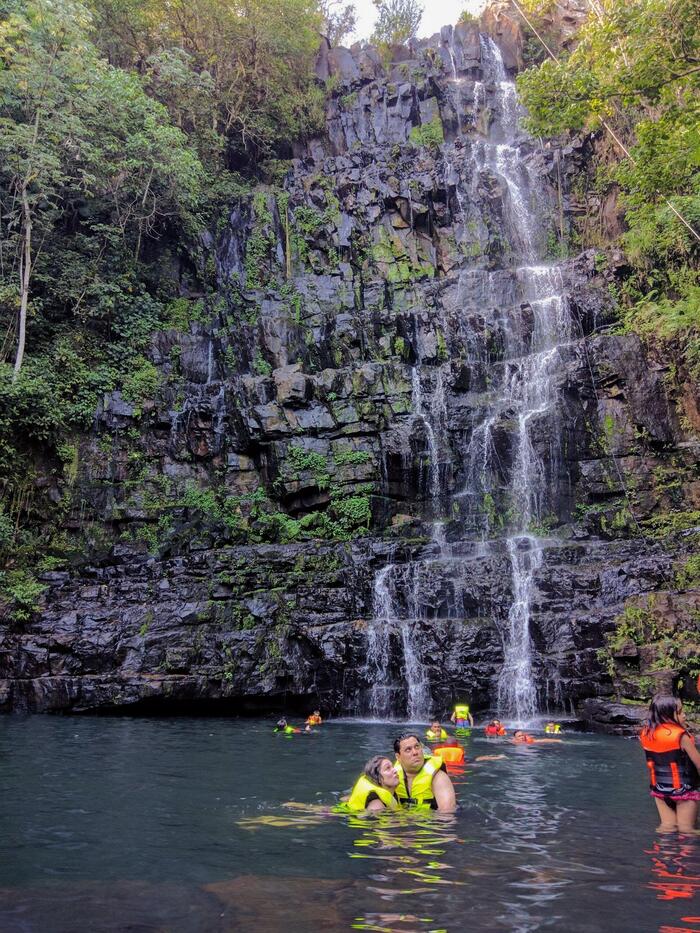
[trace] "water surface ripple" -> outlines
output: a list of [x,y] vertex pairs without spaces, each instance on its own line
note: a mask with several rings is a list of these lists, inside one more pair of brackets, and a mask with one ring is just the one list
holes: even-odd
[[700,930],[700,839],[655,836],[654,809],[646,791],[643,759],[636,742],[600,736],[570,735],[562,746],[516,747],[482,738],[477,729],[466,741],[468,758],[503,751],[505,758],[471,764],[455,778],[462,807],[455,817],[356,819],[327,812],[370,755],[388,750],[398,727],[381,723],[328,723],[312,735],[277,736],[263,720],[39,717],[0,720],[0,929],[5,933],[72,933],[77,930],[158,933],[376,930],[403,933],[449,931],[659,931],[665,933]]

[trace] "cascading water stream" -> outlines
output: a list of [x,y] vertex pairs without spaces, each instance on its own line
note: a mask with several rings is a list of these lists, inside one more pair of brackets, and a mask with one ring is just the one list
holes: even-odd
[[[531,718],[537,710],[537,693],[533,671],[532,643],[530,620],[536,573],[543,561],[543,545],[531,526],[541,520],[547,487],[545,466],[537,452],[531,436],[532,426],[550,411],[555,400],[554,382],[560,345],[569,339],[568,317],[562,292],[561,269],[539,265],[523,265],[516,270],[516,277],[534,316],[530,345],[522,347],[522,356],[505,361],[506,373],[503,383],[503,399],[517,420],[515,455],[509,489],[509,497],[515,529],[506,541],[511,570],[513,597],[509,611],[504,641],[504,659],[498,684],[498,706],[500,714],[514,716],[521,724]],[[487,152],[487,161],[506,182],[524,260],[532,262],[538,253],[536,238],[537,217],[529,206],[530,180],[524,171],[516,139],[518,132],[518,106],[513,83],[508,80],[499,50],[491,41],[484,41],[485,56],[492,61],[500,111],[500,129],[505,139]],[[489,435],[496,421],[492,416],[485,422],[482,463],[488,467]]]
[[[442,364],[428,380],[419,360],[411,370],[412,420],[421,424],[429,463],[421,481],[432,512],[431,541],[413,561],[388,564],[379,570],[374,581],[373,618],[368,627],[366,677],[369,689],[365,704],[371,714],[384,717],[396,713],[403,699],[410,719],[425,718],[431,711],[430,683],[417,632],[436,611],[430,580],[454,568],[451,597],[442,595],[442,618],[460,618],[461,586],[471,540],[473,557],[501,561],[504,549],[510,566],[512,600],[502,629],[504,660],[496,688],[499,713],[524,723],[537,711],[537,689],[534,674],[531,617],[536,575],[543,563],[544,541],[536,534],[549,502],[549,476],[553,471],[538,452],[533,430],[555,412],[555,388],[560,348],[570,340],[569,317],[561,268],[538,263],[542,224],[534,206],[539,197],[519,147],[526,140],[517,126],[520,114],[514,83],[508,79],[498,47],[489,39],[482,37],[483,82],[474,82],[475,107],[485,109],[489,97],[494,111],[487,137],[471,141],[471,177],[466,185],[459,170],[457,149],[445,153],[445,178],[456,199],[463,238],[478,219],[474,212],[482,172],[500,179],[505,193],[504,212],[514,263],[502,270],[467,269],[464,274],[474,314],[492,313],[502,339],[502,351],[494,352],[468,332],[473,328],[465,305],[464,324],[465,346],[474,348],[474,367],[489,373],[463,456],[466,484],[449,502],[440,468],[440,449],[448,422],[445,398],[445,368]],[[439,509],[450,518],[456,505],[465,506],[467,519],[459,547],[449,544]],[[509,434],[511,449],[509,475],[504,479],[497,432]],[[503,307],[504,288],[508,294],[507,309]]]

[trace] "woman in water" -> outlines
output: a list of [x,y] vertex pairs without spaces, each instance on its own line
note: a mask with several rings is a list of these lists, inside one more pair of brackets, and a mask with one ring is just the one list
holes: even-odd
[[395,795],[395,790],[399,783],[399,776],[391,760],[383,756],[375,756],[366,763],[363,773],[355,784],[343,808],[353,811],[371,811],[387,809],[394,810],[399,809],[399,803]]
[[642,728],[640,741],[645,751],[650,775],[650,792],[655,801],[660,818],[659,832],[671,832],[694,833],[700,800],[700,755],[693,738],[686,729],[686,718],[681,701],[673,696],[659,695],[651,701],[648,719]]

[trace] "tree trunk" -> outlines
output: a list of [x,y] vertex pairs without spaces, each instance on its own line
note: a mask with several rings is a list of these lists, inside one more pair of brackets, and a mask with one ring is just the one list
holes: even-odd
[[22,188],[21,194],[24,232],[24,241],[20,266],[20,300],[18,342],[13,377],[15,382],[22,367],[25,346],[26,332],[26,323],[32,262],[31,252],[32,220],[27,191],[26,183]]

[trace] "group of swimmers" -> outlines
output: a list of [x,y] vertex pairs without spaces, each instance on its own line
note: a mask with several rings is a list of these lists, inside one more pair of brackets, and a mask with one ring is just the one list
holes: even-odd
[[[302,728],[290,726],[285,718],[281,718],[276,724],[274,732],[280,732],[287,735],[302,733]],[[323,721],[319,710],[315,710],[307,718],[305,722],[305,727],[304,731],[311,732],[313,728],[321,725]]]
[[[449,812],[456,810],[456,795],[446,767],[464,762],[464,750],[457,740],[450,737],[438,719],[432,719],[424,738],[432,747],[426,751],[423,741],[415,732],[404,732],[393,743],[395,760],[383,755],[374,756],[366,764],[363,772],[342,804],[342,809],[354,812],[402,809],[430,809]],[[651,795],[654,799],[660,818],[659,832],[699,833],[695,826],[700,805],[700,753],[688,728],[682,702],[674,696],[658,695],[651,701],[648,718],[642,728],[639,738],[647,759]],[[548,737],[561,734],[561,724],[549,721],[545,726],[547,737],[539,738],[517,729],[509,741],[516,745],[525,745],[562,742],[561,738]],[[473,719],[465,703],[456,707],[451,718],[457,734],[473,728]],[[507,731],[499,719],[492,719],[483,731],[487,737],[507,737]],[[320,712],[316,710],[306,720],[306,731],[322,723]],[[275,730],[289,734],[302,730],[288,725],[285,719],[280,719]],[[503,756],[480,756],[476,761]]]

